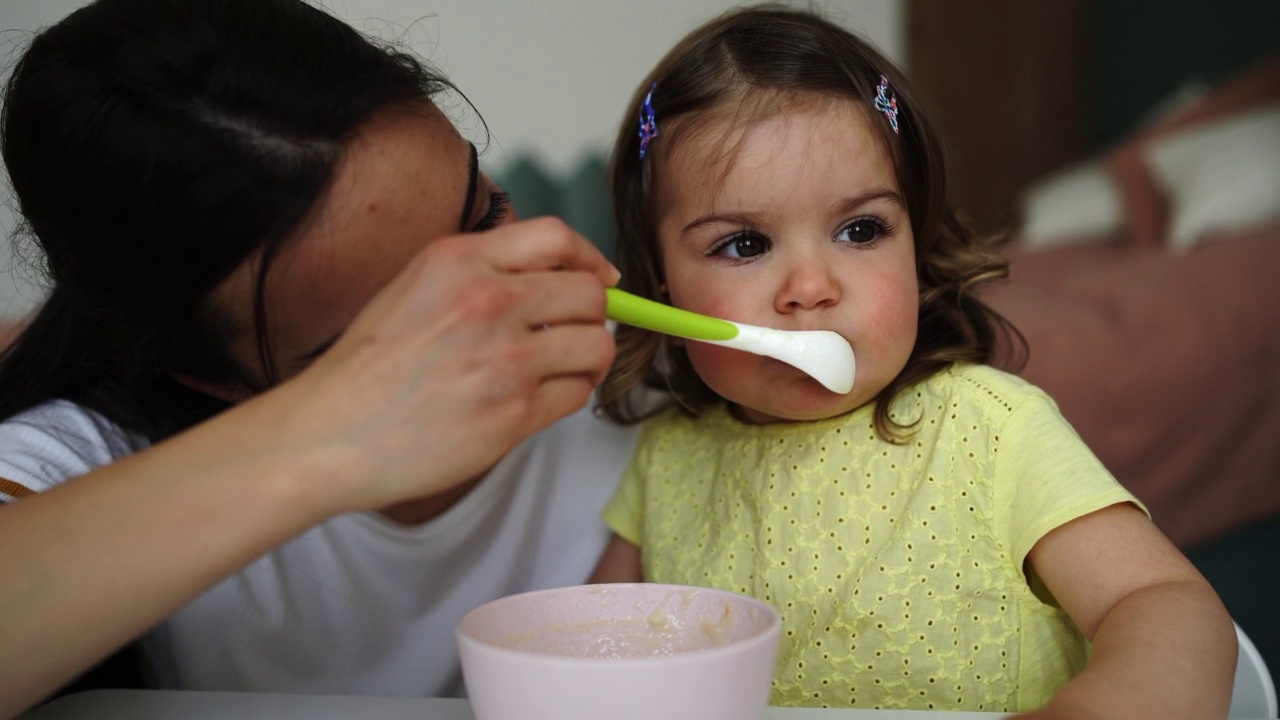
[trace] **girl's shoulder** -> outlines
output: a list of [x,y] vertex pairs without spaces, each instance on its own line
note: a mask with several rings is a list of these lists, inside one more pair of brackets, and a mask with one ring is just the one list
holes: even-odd
[[1056,411],[1056,405],[1048,395],[1038,387],[1015,375],[986,365],[962,363],[956,363],[923,380],[904,394],[915,394],[927,407],[931,405],[965,414],[975,413],[991,419],[1003,418],[1029,403],[1045,403]]

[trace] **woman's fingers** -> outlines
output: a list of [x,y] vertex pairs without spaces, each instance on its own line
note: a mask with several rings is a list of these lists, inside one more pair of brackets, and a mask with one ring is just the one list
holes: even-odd
[[429,245],[366,309],[365,316],[381,314],[380,305],[393,305],[412,318],[460,314],[479,322],[518,320],[532,326],[574,322],[604,322],[604,286],[616,283],[619,274],[593,245],[558,220],[546,218],[515,223],[484,233],[443,238]]
[[603,325],[588,325],[564,324],[533,330],[529,355],[531,372],[542,382],[571,375],[583,376],[592,382],[593,387],[602,380],[613,360],[615,352],[613,337]]
[[[616,271],[590,243],[558,221],[534,220],[513,224],[488,233],[443,238],[431,244],[371,301],[346,334],[356,337],[404,331],[424,335],[439,332],[481,331],[485,327],[512,323],[531,328],[568,323],[604,323],[604,283],[616,281]],[[511,232],[531,227],[532,232]]]
[[492,367],[474,369],[483,378],[475,385],[485,388],[482,404],[486,411],[507,407],[520,439],[583,407],[590,399],[592,391],[602,380],[614,357],[615,347],[612,336],[602,325],[563,324],[541,329],[524,330],[524,337],[504,344],[508,357],[494,357]]
[[509,272],[525,272],[566,269],[581,270],[593,273],[603,285],[612,286],[619,280],[619,273],[596,247],[560,220],[553,218],[536,218],[503,226],[478,236],[486,247],[486,254],[496,269]]
[[597,276],[583,271],[559,270],[512,274],[505,279],[511,292],[517,297],[514,315],[530,327],[539,328],[563,324],[585,324],[602,325],[605,320],[605,296],[603,288]]
[[614,343],[604,324],[604,286],[617,280],[617,272],[589,242],[557,220],[535,220],[511,224],[490,232],[441,238],[432,242],[371,302],[332,349],[305,374],[311,395],[333,395],[321,403],[332,409],[326,414],[307,413],[305,424],[331,425],[327,432],[346,447],[357,447],[370,467],[363,481],[353,479],[356,502],[392,503],[441,491],[482,473],[525,437],[584,406],[613,361]]

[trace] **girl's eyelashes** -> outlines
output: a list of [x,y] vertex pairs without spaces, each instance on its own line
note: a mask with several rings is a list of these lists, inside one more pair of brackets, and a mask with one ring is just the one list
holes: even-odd
[[[747,260],[764,254],[772,250],[772,240],[766,235],[757,231],[744,229],[727,236],[718,242],[707,252],[707,256],[717,256],[732,260]],[[852,220],[840,228],[834,237],[834,241],[848,244],[860,248],[873,247],[877,242],[893,233],[893,226],[884,220],[874,216],[864,216]]]
[[854,219],[841,228],[835,236],[835,240],[857,246],[869,246],[874,244],[879,240],[892,233],[893,229],[888,223],[881,219],[871,216],[866,216]]
[[736,260],[748,259],[768,252],[772,246],[771,240],[766,236],[758,232],[747,230],[742,230],[725,238],[711,248],[707,254],[714,256],[720,256]]
[[473,232],[480,232],[495,229],[510,212],[510,197],[508,193],[495,189],[489,191],[489,206],[487,212],[476,224],[473,228]]

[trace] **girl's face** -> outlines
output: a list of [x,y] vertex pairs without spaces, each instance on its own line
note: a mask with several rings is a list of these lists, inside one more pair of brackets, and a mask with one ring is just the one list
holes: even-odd
[[848,395],[834,394],[800,371],[776,360],[688,340],[687,352],[700,377],[717,393],[734,404],[740,418],[757,424],[820,419],[846,413],[872,400],[905,367],[917,333],[918,290],[912,229],[890,158],[868,121],[878,120],[847,100],[811,99],[735,134],[704,126],[665,156],[658,188],[658,231],[667,291],[674,306],[730,320],[784,330],[832,330],[849,340],[858,362],[854,388]]
[[[331,188],[298,234],[283,245],[269,272],[266,295],[268,334],[279,379],[284,380],[301,371],[342,333],[372,297],[382,289],[428,244],[446,235],[486,229],[509,219],[505,197],[477,168],[475,150],[436,109],[389,112],[368,122],[351,142],[337,167]],[[253,298],[257,267],[256,259],[240,267],[214,291],[214,300],[230,314],[237,331],[231,343],[231,357],[261,385],[265,381],[253,331]]]

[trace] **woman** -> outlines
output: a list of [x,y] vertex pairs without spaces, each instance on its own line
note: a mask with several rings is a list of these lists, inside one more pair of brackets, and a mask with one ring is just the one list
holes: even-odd
[[138,635],[155,684],[162,687],[432,695],[460,689],[452,628],[464,611],[497,595],[585,580],[608,535],[598,518],[632,440],[582,414],[526,439],[583,406],[613,357],[602,292],[618,274],[585,240],[555,220],[512,221],[502,192],[477,170],[476,149],[459,135],[435,103],[450,84],[409,56],[375,45],[342,22],[298,0],[98,0],[36,36],[14,70],[3,105],[3,157],[28,228],[47,258],[52,294],[0,367],[0,544],[9,549],[0,605],[12,622],[0,647],[0,717],[29,706]]

